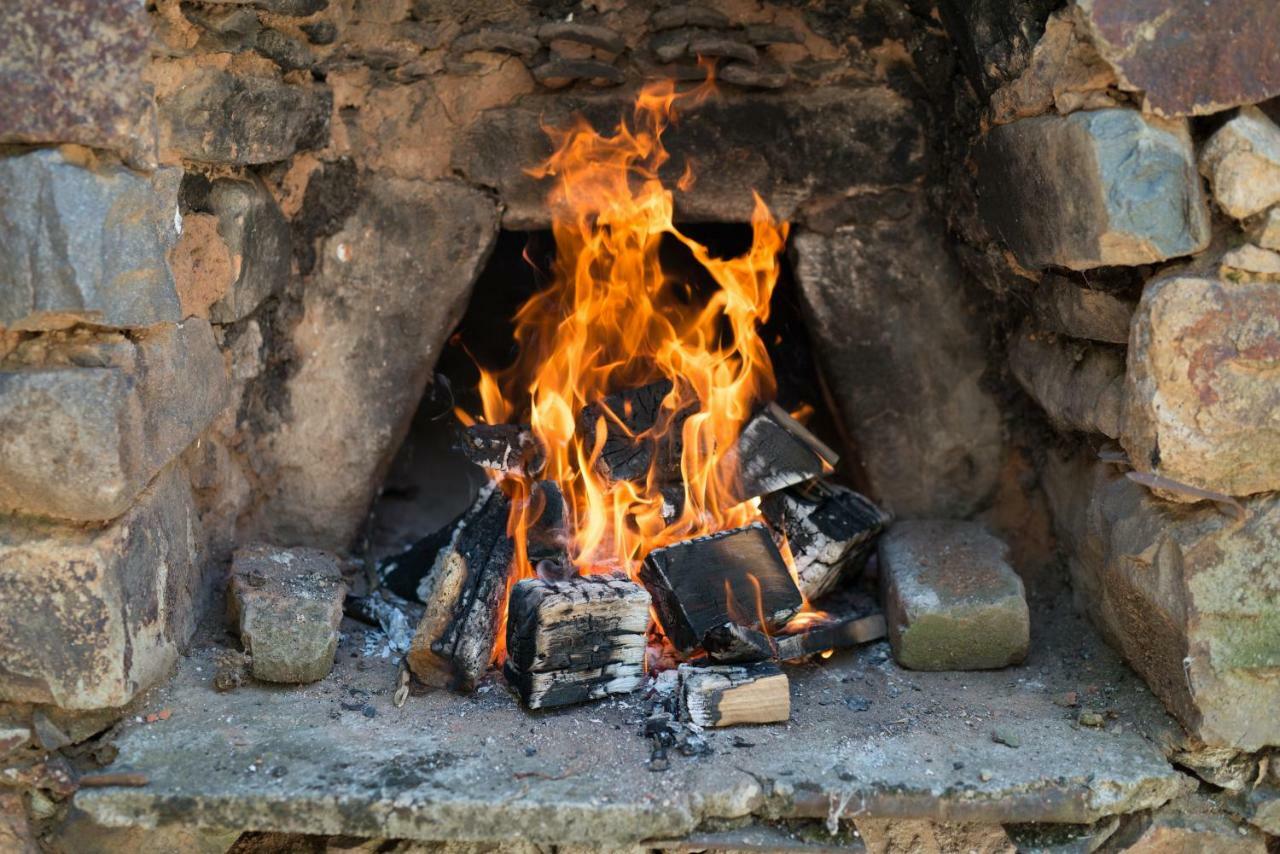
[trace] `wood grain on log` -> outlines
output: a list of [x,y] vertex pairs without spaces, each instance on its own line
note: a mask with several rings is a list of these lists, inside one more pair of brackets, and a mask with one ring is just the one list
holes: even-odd
[[768,403],[743,426],[734,456],[739,470],[740,480],[738,487],[740,500],[745,500],[770,494],[831,472],[840,460],[838,454],[826,445],[775,403]]
[[678,670],[680,685],[681,709],[683,716],[697,725],[707,727],[723,727],[737,724],[781,722],[790,718],[789,679],[775,664],[767,663],[703,666],[681,664]]
[[613,480],[643,480],[653,466],[660,480],[678,481],[680,477],[682,427],[684,420],[696,410],[696,406],[688,406],[677,412],[662,405],[675,387],[670,380],[664,379],[641,387],[618,392],[584,408],[579,416],[578,430],[590,446],[594,446],[598,423],[604,421],[605,437],[596,465],[598,472]]

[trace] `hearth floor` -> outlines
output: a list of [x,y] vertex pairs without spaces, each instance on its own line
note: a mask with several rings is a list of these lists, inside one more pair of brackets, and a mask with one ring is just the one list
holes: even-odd
[[[883,642],[812,664],[791,667],[793,711],[790,723],[707,731],[714,755],[692,759],[672,751],[669,771],[649,771],[649,742],[639,735],[644,715],[642,694],[535,714],[524,711],[492,672],[471,697],[439,692],[411,698],[401,710],[391,703],[395,667],[391,660],[360,656],[363,628],[348,622],[334,672],[320,683],[294,688],[250,684],[222,695],[210,687],[216,643],[208,638],[183,662],[173,682],[150,693],[116,735],[120,754],[113,768],[144,772],[146,787],[84,789],[75,803],[107,825],[153,825],[160,823],[391,838],[613,843],[680,839],[730,820],[794,817],[916,817],[950,821],[1082,823],[1158,805],[1191,786],[1165,759],[1159,745],[1173,726],[1156,701],[1064,601],[1033,608],[1033,653],[1024,666],[984,673],[918,673],[897,668]],[[1083,708],[1111,711],[1102,730],[1081,726],[1062,695],[1075,691]],[[172,714],[148,724],[145,715],[166,709]],[[1019,747],[993,741],[996,732]]]

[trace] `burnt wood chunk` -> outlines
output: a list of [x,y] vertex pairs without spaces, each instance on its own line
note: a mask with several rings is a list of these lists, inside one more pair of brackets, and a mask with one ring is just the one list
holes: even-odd
[[763,662],[754,664],[698,666],[683,663],[678,669],[681,714],[684,718],[699,726],[710,727],[779,722],[788,720],[790,715],[789,679],[775,664]]
[[524,704],[531,709],[565,705],[636,690],[643,680],[643,665],[649,616],[650,597],[642,587],[620,576],[579,576],[562,582],[528,578],[515,584],[511,592],[506,636],[508,656],[504,669],[507,680],[519,694]]
[[[665,379],[647,385],[609,395],[601,401],[585,407],[579,415],[578,431],[586,438],[588,446],[594,446],[597,426],[600,420],[604,419],[606,434],[596,466],[599,472],[613,480],[643,480],[655,462],[659,480],[679,480],[682,444],[681,435],[683,421],[697,409],[691,405],[678,412],[664,411],[663,402],[673,390],[673,382]],[[655,427],[662,437],[654,437]]]
[[489,495],[487,489],[482,491],[471,507],[448,524],[418,540],[405,551],[380,559],[377,563],[375,569],[381,587],[404,599],[416,602],[423,602],[422,587],[440,555],[453,541],[467,517],[482,508]]
[[800,590],[807,600],[811,601],[833,590],[841,580],[852,577],[863,566],[876,538],[892,517],[861,494],[845,487],[820,481],[815,481],[768,495],[761,503],[761,510],[774,531],[785,538],[790,550]]
[[813,479],[833,470],[840,458],[837,454],[775,403],[768,403],[742,429],[736,451],[736,459],[740,474],[739,497],[744,500],[770,494]]
[[541,472],[546,462],[545,451],[528,425],[503,424],[493,425],[478,423],[467,427],[462,433],[460,449],[471,461],[485,468],[504,472],[519,476],[535,476]]
[[640,570],[640,579],[652,596],[662,628],[677,650],[687,654],[697,647],[708,630],[728,622],[758,626],[762,619],[768,629],[776,628],[791,618],[802,606],[802,598],[774,542],[764,526],[758,523],[652,550]]
[[526,545],[528,560],[542,577],[559,577],[572,570],[569,552],[570,536],[568,513],[563,493],[558,484],[551,481],[536,481],[531,485],[530,500],[531,522],[527,530]]
[[768,660],[791,661],[829,650],[850,648],[886,637],[886,621],[881,613],[860,617],[852,617],[813,624],[794,633],[770,637],[755,629],[733,623],[726,623],[707,632],[703,640],[703,646],[712,660],[721,663],[747,662]]
[[488,666],[495,647],[503,597],[514,557],[514,541],[506,534],[511,501],[493,484],[487,486],[483,502],[467,515],[450,545],[440,553],[437,563],[421,587],[426,608],[406,659],[413,673],[428,685],[470,691]]

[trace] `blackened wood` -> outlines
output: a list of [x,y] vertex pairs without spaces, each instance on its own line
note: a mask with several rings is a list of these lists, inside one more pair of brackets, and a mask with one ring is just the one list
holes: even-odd
[[769,495],[761,502],[761,510],[772,528],[787,539],[801,592],[811,601],[831,591],[842,580],[852,577],[861,569],[877,537],[891,519],[890,515],[861,494],[842,486],[821,481],[814,481]]
[[693,723],[705,727],[720,727],[738,724],[782,722],[790,717],[789,679],[774,663],[763,662],[754,664],[701,666],[683,664],[678,667],[682,716]]
[[771,660],[777,658],[777,649],[772,639],[761,631],[735,623],[729,622],[712,628],[704,634],[702,644],[710,659],[718,663],[736,663]]
[[653,550],[645,560],[639,576],[652,597],[664,632],[679,652],[688,653],[696,648],[707,631],[724,623],[759,624],[762,614],[765,625],[772,629],[787,622],[801,607],[802,598],[774,542],[763,524],[753,524]]
[[469,509],[446,525],[420,539],[405,551],[379,560],[375,566],[380,586],[405,599],[422,603],[422,585],[434,566],[441,553],[451,544],[465,518],[482,507],[488,496],[488,491],[483,491]]
[[721,663],[747,662],[768,660],[791,661],[829,650],[851,648],[886,636],[886,625],[882,613],[861,617],[852,617],[814,624],[791,634],[769,636],[750,627],[729,623],[714,628],[704,635],[703,646],[712,660]]
[[[618,392],[584,408],[579,416],[578,431],[586,440],[589,447],[594,447],[597,425],[603,419],[606,435],[595,467],[600,473],[614,480],[643,480],[653,466],[660,480],[677,481],[680,475],[683,421],[696,410],[696,406],[687,406],[678,412],[664,411],[662,403],[675,387],[670,380],[665,379],[637,388]],[[654,437],[655,428],[661,433],[661,437]]]
[[514,556],[514,542],[507,534],[510,503],[501,490],[489,485],[484,503],[465,518],[450,546],[441,553],[436,567],[427,577],[422,590],[426,609],[413,640],[407,659],[412,672],[426,684],[468,691],[485,671],[493,654],[501,612],[501,606]]
[[464,428],[459,444],[462,451],[471,461],[483,467],[520,476],[537,476],[545,466],[546,460],[545,451],[528,425],[499,424],[495,425],[478,423]]
[[566,566],[569,562],[568,548],[570,537],[568,513],[563,493],[558,484],[552,481],[535,481],[531,486],[529,499],[531,521],[527,529],[526,544],[528,558],[535,566],[542,561],[553,561]]
[[770,494],[796,484],[811,480],[833,470],[840,458],[837,454],[775,403],[768,403],[743,426],[735,453],[739,473],[738,496],[743,500]]
[[642,681],[650,598],[643,588],[620,576],[581,576],[558,583],[526,578],[513,586],[510,598],[507,627],[507,659],[504,669],[508,682],[517,690],[527,708],[538,708],[569,704],[635,690]]

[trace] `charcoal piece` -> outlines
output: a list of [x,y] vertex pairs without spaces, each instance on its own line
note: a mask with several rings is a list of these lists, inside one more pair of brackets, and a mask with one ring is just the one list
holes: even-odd
[[640,579],[653,598],[662,628],[676,649],[686,654],[694,650],[708,630],[729,622],[756,626],[762,618],[769,629],[782,625],[801,608],[802,598],[765,526],[755,523],[747,526],[689,540],[651,551],[641,567]]
[[886,637],[886,624],[882,614],[860,617],[850,617],[813,624],[791,634],[768,636],[758,630],[733,623],[727,623],[713,628],[704,635],[703,646],[712,660],[721,663],[733,663],[770,660],[792,661],[829,650],[850,648]]
[[680,518],[684,511],[686,498],[684,483],[671,483],[660,486],[660,493],[663,501],[662,510],[662,517],[668,525]]
[[[661,481],[677,481],[680,475],[682,426],[685,419],[698,410],[694,404],[674,413],[664,412],[663,401],[673,391],[673,383],[667,378],[644,386],[612,394],[582,410],[577,428],[590,447],[594,445],[598,421],[604,419],[606,434],[596,467],[600,473],[614,480],[642,480],[653,465]],[[657,439],[650,434],[656,427],[663,435]]]
[[465,427],[458,448],[473,462],[485,468],[496,470],[519,476],[537,476],[545,466],[546,460],[545,452],[529,426],[508,424],[491,425],[479,423]]
[[877,537],[891,519],[890,515],[861,494],[842,486],[821,481],[814,481],[769,495],[761,502],[761,510],[773,530],[785,538],[790,550],[800,589],[807,600],[811,601],[833,590],[841,580],[848,579],[861,569]]
[[790,486],[805,482],[832,471],[840,459],[837,454],[775,403],[768,403],[742,428],[735,453],[740,475],[738,488],[740,500],[745,500],[773,493]]
[[580,576],[559,583],[527,578],[515,584],[511,591],[507,629],[507,659],[503,672],[526,706],[532,709],[570,704],[635,690],[642,682],[650,599],[644,589],[620,576]]
[[422,597],[426,607],[406,659],[412,672],[425,684],[470,692],[489,664],[496,643],[502,600],[514,559],[515,543],[507,533],[510,502],[503,492],[491,485],[482,504],[468,513],[451,544],[440,552],[436,565],[422,584]]
[[700,666],[682,664],[679,668],[681,711],[684,718],[701,727],[719,727],[751,723],[766,723],[786,721],[790,715],[789,679],[775,664],[763,662],[753,664]]

